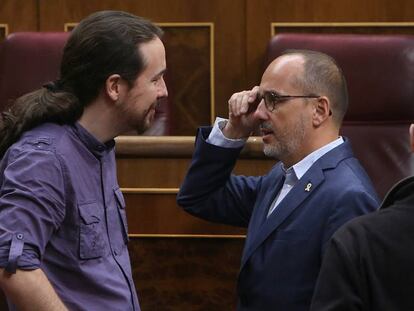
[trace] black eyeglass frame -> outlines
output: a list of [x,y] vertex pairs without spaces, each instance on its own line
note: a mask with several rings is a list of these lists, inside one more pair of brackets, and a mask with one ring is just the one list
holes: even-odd
[[[263,98],[265,105],[266,109],[270,112],[273,112],[275,109],[277,104],[284,101],[295,98],[318,98],[321,96],[317,95],[280,95],[272,91],[266,91],[259,95],[260,102]],[[270,98],[269,100],[268,96],[272,96],[271,100]]]

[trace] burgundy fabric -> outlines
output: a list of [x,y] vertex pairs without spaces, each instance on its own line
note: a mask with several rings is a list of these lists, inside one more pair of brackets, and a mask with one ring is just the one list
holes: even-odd
[[[21,32],[9,35],[4,41],[0,43],[0,111],[3,110],[17,98],[24,94],[39,88],[48,81],[52,81],[58,78],[61,60],[64,46],[69,36],[69,32]],[[170,131],[169,121],[170,117],[168,100],[164,100],[157,111],[154,126],[145,133],[147,135],[168,135]]]
[[405,177],[414,175],[414,157],[409,144],[408,124],[371,124],[362,124],[354,125],[344,125],[340,134],[349,138],[355,155],[360,161],[370,177],[380,197],[383,198],[385,195],[396,182]]
[[408,128],[410,123],[414,121],[414,36],[404,35],[365,35],[343,34],[280,34],[273,37],[269,43],[266,61],[266,65],[287,49],[307,49],[321,51],[333,57],[342,69],[347,80],[349,95],[349,106],[341,133],[349,138],[356,154],[368,172],[380,196],[383,197],[390,187],[401,178],[414,174],[413,159],[409,143]]
[[60,33],[46,33],[24,32],[9,35],[0,45],[0,107],[2,111],[9,102],[28,92],[32,91],[39,88],[46,82],[54,80],[58,77],[63,48],[67,40],[69,34],[64,32]]

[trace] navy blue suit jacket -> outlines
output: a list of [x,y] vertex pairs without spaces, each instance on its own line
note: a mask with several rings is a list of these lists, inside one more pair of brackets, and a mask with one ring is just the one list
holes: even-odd
[[238,280],[239,311],[276,311],[308,311],[326,243],[337,229],[349,219],[375,210],[379,205],[379,200],[368,177],[358,161],[354,156],[348,141],[335,148],[316,161],[279,204],[269,218],[265,218],[269,208],[283,184],[283,173],[280,163],[275,165],[267,175],[257,177],[235,176],[231,174],[237,158],[241,149],[225,148],[214,146],[205,142],[210,132],[210,128],[202,128],[198,133],[192,163],[177,198],[178,202],[187,212],[210,221],[248,227]]

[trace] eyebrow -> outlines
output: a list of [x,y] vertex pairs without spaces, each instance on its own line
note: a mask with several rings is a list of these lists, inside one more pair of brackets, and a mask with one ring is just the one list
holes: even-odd
[[167,70],[165,67],[164,69],[160,71],[160,72],[155,75],[154,75],[152,79],[155,79],[163,75],[164,75]]
[[264,93],[271,93],[276,95],[277,96],[284,96],[284,95],[275,90],[265,90],[261,92],[262,96]]

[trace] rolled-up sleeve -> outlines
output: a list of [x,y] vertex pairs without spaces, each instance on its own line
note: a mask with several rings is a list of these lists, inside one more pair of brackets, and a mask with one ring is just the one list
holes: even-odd
[[57,155],[49,147],[48,143],[40,142],[32,142],[21,147],[13,149],[6,154],[2,161],[1,170],[0,207],[0,265],[12,274],[18,269],[32,270],[39,267],[43,253],[50,238],[54,231],[58,229],[65,215],[65,182],[64,171]]

